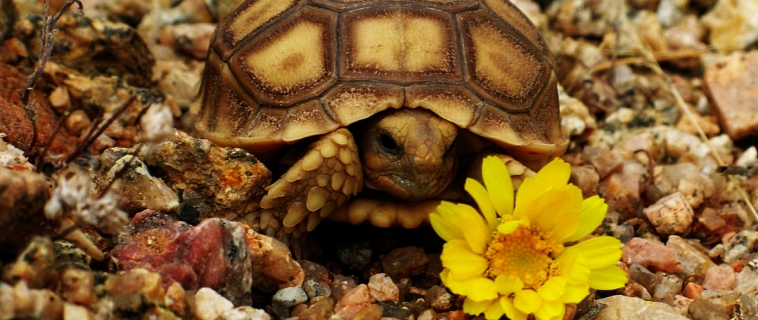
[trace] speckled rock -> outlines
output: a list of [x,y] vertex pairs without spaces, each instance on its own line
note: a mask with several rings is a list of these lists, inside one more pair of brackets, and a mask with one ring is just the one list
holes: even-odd
[[144,269],[137,268],[117,275],[107,275],[104,283],[101,290],[104,290],[108,295],[106,299],[100,299],[97,305],[112,304],[114,312],[142,312],[164,304],[165,291],[162,286],[162,279],[160,275]]
[[266,186],[270,184],[271,174],[254,156],[240,149],[232,148],[221,148],[211,144],[208,140],[194,138],[178,131],[171,141],[144,148],[138,156],[150,167],[163,174],[155,174],[161,178],[177,193],[182,195],[179,213],[180,220],[196,223],[205,218],[219,216],[227,218],[236,218],[254,210],[257,206]]
[[378,319],[382,316],[382,311],[381,307],[371,303],[372,301],[368,288],[365,284],[360,284],[343,295],[334,307],[335,313],[330,319],[355,319],[359,318],[366,319]]
[[431,307],[436,311],[445,311],[449,310],[452,306],[454,298],[447,290],[439,286],[434,285],[427,292],[425,298]]
[[745,259],[747,254],[752,252],[758,242],[758,232],[749,230],[743,230],[738,232],[724,244],[725,250],[722,255],[722,258],[725,263],[731,263],[743,259]]
[[302,288],[296,287],[288,287],[280,290],[275,293],[272,299],[273,304],[288,308],[298,304],[306,302],[308,300],[308,296]]
[[682,267],[682,274],[686,277],[696,275],[702,276],[711,268],[716,266],[714,262],[703,252],[698,249],[688,241],[678,236],[673,235],[668,237],[668,240],[665,246],[674,250]]
[[617,295],[606,298],[596,300],[595,303],[605,305],[605,308],[596,315],[594,319],[599,320],[633,319],[638,320],[664,320],[687,319],[686,317],[680,315],[674,308],[667,304],[659,302],[646,301],[638,298]]
[[[750,102],[758,99],[758,84],[755,80],[758,76],[758,51],[752,51],[747,53],[736,53],[725,58],[706,70],[704,77],[705,88],[711,103],[710,105],[718,116],[723,129],[732,139],[737,140],[750,136],[758,135],[758,109]],[[758,1],[752,0],[746,0],[739,3],[752,3],[758,9]],[[723,0],[718,3],[727,3]],[[757,19],[749,19],[753,21],[758,21]],[[755,35],[758,36],[758,29]]]
[[270,320],[271,318],[265,311],[258,309],[253,308],[249,306],[242,306],[229,310],[222,314],[221,318],[225,320]]
[[615,149],[611,150],[603,146],[597,146],[595,147],[589,146],[583,149],[583,157],[596,168],[601,180],[605,178],[612,173],[616,172],[620,172],[623,166],[623,156]]
[[622,246],[622,253],[623,251],[622,261],[628,265],[636,262],[652,271],[661,271],[672,274],[680,272],[682,267],[679,264],[678,258],[675,251],[667,247],[662,244],[653,242],[642,238],[634,238]]
[[43,175],[29,171],[17,171],[8,169],[0,166],[0,230],[12,230],[16,232],[0,232],[0,257],[6,257],[13,258],[31,242],[35,235],[44,233],[47,223],[44,213],[43,208],[51,192]]
[[615,211],[620,213],[624,221],[637,216],[639,211],[641,211],[640,184],[641,175],[621,172],[612,174],[600,182],[598,194],[604,198],[608,204],[608,211],[611,212]]
[[677,235],[684,234],[688,229],[693,220],[694,212],[692,208],[681,193],[677,192],[660,199],[654,204],[644,209],[643,212],[659,233],[663,235]]
[[56,294],[49,290],[45,289],[29,289],[25,281],[20,281],[13,286],[0,282],[0,315],[8,319],[62,319],[64,310],[64,303]]
[[182,24],[170,25],[162,28],[159,38],[160,43],[169,47],[178,52],[184,53],[195,59],[203,59],[206,57],[212,35],[216,28],[216,24],[212,23],[194,23],[190,24]]

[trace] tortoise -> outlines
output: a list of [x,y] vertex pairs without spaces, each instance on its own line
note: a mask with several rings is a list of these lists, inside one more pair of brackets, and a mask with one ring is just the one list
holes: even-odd
[[[261,227],[271,234],[288,235],[311,231],[324,217],[339,215],[355,223],[367,219],[379,225],[402,224],[414,228],[420,219],[402,216],[428,214],[457,178],[482,154],[508,154],[534,171],[565,151],[569,141],[560,124],[556,79],[552,54],[534,26],[512,3],[504,0],[247,0],[221,21],[211,43],[198,98],[191,108],[199,134],[219,145],[245,148],[269,165],[288,162],[281,159],[292,159],[261,200]],[[406,206],[386,206],[386,198],[395,198]]]

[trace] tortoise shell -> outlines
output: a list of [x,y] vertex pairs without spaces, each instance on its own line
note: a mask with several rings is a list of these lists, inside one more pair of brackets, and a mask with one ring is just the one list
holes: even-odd
[[539,32],[514,5],[505,0],[396,0],[247,0],[219,24],[209,51],[199,98],[192,108],[199,133],[220,145],[240,147],[255,153],[265,153],[307,137],[324,134],[369,117],[388,108],[426,108],[444,119],[491,141],[528,166],[538,168],[551,158],[564,152],[568,142],[561,129],[553,58]]

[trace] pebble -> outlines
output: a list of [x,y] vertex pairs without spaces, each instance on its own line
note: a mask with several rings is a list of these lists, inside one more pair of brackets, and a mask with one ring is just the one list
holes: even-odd
[[717,214],[716,210],[709,208],[704,208],[698,220],[702,224],[710,231],[712,232],[723,227],[727,225],[726,221],[722,217]]
[[0,282],[0,315],[8,319],[60,319],[63,315],[64,304],[62,300],[50,290],[44,289],[31,289],[27,286],[25,281],[20,281],[12,287],[6,283]]
[[302,310],[297,310],[297,307],[293,308],[291,316],[296,317],[299,319],[326,320],[333,314],[334,302],[331,298],[325,297],[319,297],[310,300],[310,305],[306,309]]
[[272,299],[273,304],[282,306],[288,308],[307,301],[308,297],[306,293],[302,288],[296,287],[289,287],[280,290],[275,293]]
[[672,235],[684,234],[688,229],[693,220],[694,212],[691,206],[680,192],[677,192],[660,199],[654,204],[644,209],[643,212],[658,232],[663,236]]
[[373,251],[369,242],[365,241],[360,241],[346,244],[338,247],[336,251],[339,260],[342,265],[354,270],[361,270],[365,269],[371,261]]
[[570,96],[569,94],[564,91],[563,87],[559,83],[558,87],[561,122],[561,126],[566,129],[570,136],[581,139],[581,138],[590,136],[597,128],[597,124],[595,118],[590,113],[586,105],[580,100]]
[[758,11],[758,1],[754,0],[743,0],[741,1],[717,1],[714,7],[705,15],[701,19],[702,23],[709,29],[709,44],[723,54],[743,50],[758,39],[758,23],[753,14]]
[[719,291],[705,290],[690,304],[689,311],[692,319],[701,320],[715,320],[742,319],[739,314],[741,307],[741,293],[732,291]]
[[758,232],[750,230],[743,230],[738,232],[725,243],[725,250],[722,255],[722,258],[725,263],[729,264],[742,259],[755,248],[758,243]]
[[758,292],[758,270],[754,267],[749,266],[744,268],[736,275],[736,284],[734,288],[734,291],[742,293],[747,294]]
[[691,299],[694,299],[698,296],[705,290],[702,285],[700,285],[694,282],[689,282],[684,288],[682,292],[685,296]]
[[593,167],[589,166],[572,166],[572,170],[569,182],[575,185],[581,189],[583,197],[587,198],[597,194],[598,189],[600,180],[598,173]]
[[[155,210],[169,214],[178,212],[180,206],[178,195],[162,180],[152,175],[147,166],[143,161],[130,155],[126,155],[118,159],[107,173],[108,179],[103,179],[100,188],[104,189],[106,185],[112,183],[111,188],[119,197],[119,207],[126,212],[132,215],[147,209]],[[109,149],[104,152],[109,153],[113,152],[124,154],[123,149]]]
[[187,24],[182,24],[168,25],[162,28],[158,39],[161,44],[170,47],[175,51],[184,53],[195,59],[204,59],[206,57],[212,36],[216,28],[216,23],[189,23]]
[[90,312],[86,307],[70,303],[64,303],[63,308],[63,320],[89,320],[94,319],[93,315]]
[[271,318],[265,311],[258,309],[253,308],[249,306],[241,306],[225,312],[220,319],[229,320],[270,320]]
[[596,300],[595,303],[605,305],[605,308],[600,311],[594,318],[594,320],[611,320],[624,319],[647,320],[669,320],[688,319],[678,313],[679,312],[670,305],[660,302],[645,301],[643,299],[618,295],[609,297]]
[[346,293],[350,291],[357,286],[355,279],[347,276],[339,275],[335,274],[334,279],[331,285],[332,293],[332,298],[336,300],[340,300]]
[[[747,53],[736,53],[724,58],[706,70],[704,76],[705,89],[711,102],[710,105],[719,118],[721,126],[731,139],[738,140],[749,136],[758,134],[758,109],[750,102],[758,100],[758,83],[754,81],[758,76],[758,51],[751,51]],[[745,0],[738,3],[753,3],[758,10],[758,0]],[[750,21],[758,21],[754,18]],[[719,4],[724,3],[720,0]]]
[[583,155],[584,159],[593,165],[597,171],[601,180],[605,178],[612,173],[620,172],[623,167],[623,158],[619,151],[614,149],[612,150],[604,146],[589,146],[584,148]]
[[245,151],[235,148],[223,148],[213,145],[208,140],[194,138],[178,130],[169,142],[144,147],[138,156],[175,192],[182,194],[182,205],[178,213],[182,220],[195,224],[205,218],[222,217],[229,219],[243,216],[249,212],[251,205],[257,204],[264,191],[264,187],[271,183],[271,172],[252,155]]
[[445,311],[449,310],[452,306],[454,299],[453,295],[443,288],[439,286],[435,285],[428,289],[425,298],[431,307],[436,311]]
[[422,248],[413,246],[409,246],[392,250],[391,252],[381,258],[382,265],[384,272],[394,279],[399,279],[417,275],[424,273],[429,262],[429,259]]
[[634,263],[628,266],[630,279],[636,283],[644,287],[648,292],[652,292],[655,287],[661,280],[660,276],[650,271],[638,263]]
[[670,305],[673,304],[675,297],[681,293],[683,281],[678,275],[663,275],[660,282],[653,288],[652,292],[652,296],[654,301],[661,301],[666,303]]
[[379,273],[370,277],[368,284],[369,292],[373,300],[380,301],[399,301],[399,290],[397,286],[387,274],[383,273]]
[[637,174],[629,174],[623,172],[612,174],[605,179],[601,181],[598,192],[607,202],[609,212],[613,211],[618,212],[622,215],[622,220],[626,220],[637,216],[642,204],[640,197],[640,182],[641,176]]
[[232,302],[228,300],[212,289],[203,287],[199,289],[195,294],[195,299],[194,303],[195,317],[200,320],[210,320],[223,319],[223,315],[233,310],[234,306]]
[[674,309],[681,315],[686,317],[688,315],[689,307],[694,300],[690,298],[680,295],[675,295],[674,300],[671,304]]
[[93,306],[97,301],[94,289],[94,276],[91,271],[74,268],[67,268],[60,274],[60,295],[65,301],[85,306]]
[[365,284],[360,284],[343,295],[336,304],[334,308],[335,313],[330,319],[356,319],[359,317],[366,317],[363,319],[379,319],[382,314],[382,308],[371,303],[372,301],[368,288]]
[[708,270],[716,265],[710,258],[709,256],[700,250],[688,241],[678,236],[673,235],[668,238],[666,247],[673,249],[676,253],[682,268],[682,275],[685,277],[696,275],[701,276],[705,274]]
[[[151,272],[147,270],[136,268],[116,275],[108,274],[103,285],[102,289],[108,294],[107,298],[113,305],[113,309],[117,312],[134,313],[143,311],[149,309],[154,306],[159,306],[163,304],[165,300],[165,294],[162,284],[162,277],[157,273]],[[103,298],[97,303],[102,304]]]
[[674,250],[659,243],[640,238],[634,238],[622,246],[622,253],[623,251],[622,261],[628,265],[633,263],[637,263],[652,271],[660,271],[672,274],[680,272],[682,268],[679,264],[678,258]]
[[703,287],[708,290],[732,290],[736,283],[736,275],[733,268],[730,265],[723,265],[715,266],[709,269],[705,275],[705,278],[703,282]]

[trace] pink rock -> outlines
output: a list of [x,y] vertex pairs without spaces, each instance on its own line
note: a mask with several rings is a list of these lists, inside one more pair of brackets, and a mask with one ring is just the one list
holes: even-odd
[[640,238],[634,238],[622,246],[622,261],[628,265],[633,263],[637,263],[652,271],[661,271],[671,274],[680,272],[681,270],[676,252],[672,249],[665,246],[665,245]]
[[397,286],[387,274],[383,273],[379,273],[372,276],[369,280],[368,287],[370,296],[377,301],[395,301],[399,300],[399,290]]
[[174,282],[179,282],[185,290],[196,290],[203,287],[208,287],[216,290],[230,300],[239,302],[250,293],[252,286],[251,256],[247,254],[248,246],[245,237],[245,231],[239,224],[216,218],[208,219],[193,228],[185,223],[176,221],[166,215],[152,211],[144,211],[136,215],[127,229],[130,230],[119,238],[119,243],[110,254],[117,259],[119,269],[127,270],[142,268],[162,275],[164,289]]
[[346,307],[351,306],[363,304],[368,304],[372,302],[369,292],[368,288],[365,284],[361,284],[345,293],[339,300],[335,306],[335,311],[338,311]]
[[733,268],[728,265],[721,265],[710,268],[706,273],[703,285],[704,288],[710,290],[731,290],[735,286],[736,280],[736,275]]
[[695,299],[704,290],[703,286],[693,282],[689,282],[684,288],[683,291],[683,295],[691,299]]

